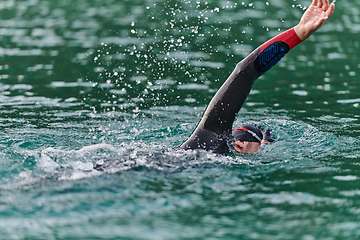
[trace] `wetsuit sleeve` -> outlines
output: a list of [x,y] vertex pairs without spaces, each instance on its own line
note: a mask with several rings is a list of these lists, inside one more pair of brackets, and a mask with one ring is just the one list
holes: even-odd
[[201,148],[208,149],[216,142],[218,137],[231,132],[232,126],[236,116],[247,98],[254,82],[258,78],[281,60],[281,58],[301,41],[296,34],[293,28],[282,33],[266,42],[259,47],[248,56],[236,65],[236,67],[228,78],[216,93],[210,102],[205,111],[201,120],[192,134],[180,147],[187,149]]

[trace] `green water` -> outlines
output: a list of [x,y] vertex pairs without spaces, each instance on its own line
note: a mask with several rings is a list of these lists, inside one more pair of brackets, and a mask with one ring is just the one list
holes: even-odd
[[0,239],[293,239],[358,239],[360,235],[360,120],[359,43],[358,39],[360,3],[354,0],[337,0],[335,13],[324,27],[308,40],[295,48],[275,67],[257,81],[235,124],[258,122],[271,126],[278,141],[264,147],[256,154],[220,156],[201,151],[180,151],[175,149],[194,129],[207,103],[238,62],[264,41],[295,25],[309,1],[233,1],[91,0],[7,0],[0,3]]

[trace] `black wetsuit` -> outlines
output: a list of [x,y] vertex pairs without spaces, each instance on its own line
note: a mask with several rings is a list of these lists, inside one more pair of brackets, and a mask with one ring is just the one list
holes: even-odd
[[282,33],[263,44],[244,59],[237,64],[233,72],[216,93],[210,102],[205,111],[202,118],[193,132],[186,141],[182,143],[179,147],[183,149],[200,149],[211,150],[217,153],[223,153],[229,150],[228,142],[232,139],[232,125],[238,113],[250,92],[254,82],[258,78],[278,62],[291,49],[301,42],[293,28]]

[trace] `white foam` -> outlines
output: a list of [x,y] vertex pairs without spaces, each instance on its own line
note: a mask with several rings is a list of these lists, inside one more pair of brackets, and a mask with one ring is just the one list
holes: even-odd
[[54,172],[59,166],[59,164],[53,161],[50,157],[45,154],[41,154],[41,156],[38,162],[39,167],[43,169],[44,171],[48,173],[49,172]]

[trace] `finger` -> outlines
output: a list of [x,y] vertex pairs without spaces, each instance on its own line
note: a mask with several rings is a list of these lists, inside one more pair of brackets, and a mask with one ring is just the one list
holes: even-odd
[[324,0],[324,3],[322,7],[323,11],[327,11],[329,7],[329,0]]
[[335,8],[335,4],[333,3],[331,3],[327,11],[326,12],[327,16],[330,17],[333,13]]
[[317,6],[317,7],[322,8],[323,2],[323,0],[318,0],[317,3],[318,1]]
[[313,6],[317,6],[318,5],[318,1],[320,0],[313,0],[312,4],[310,5]]

